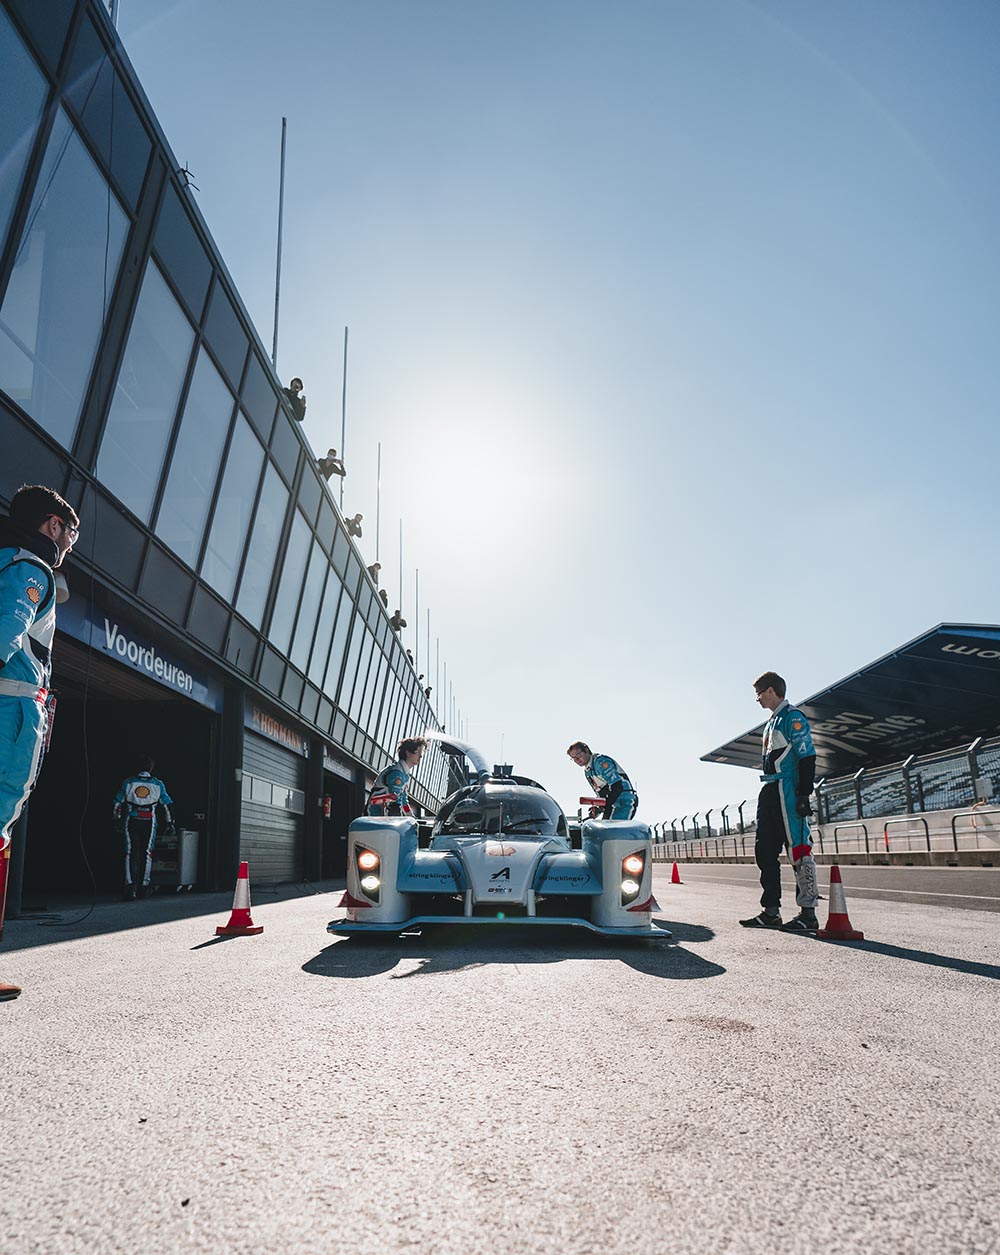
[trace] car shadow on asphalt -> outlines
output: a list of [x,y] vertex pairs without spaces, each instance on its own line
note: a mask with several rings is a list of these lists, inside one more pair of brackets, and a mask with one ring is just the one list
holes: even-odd
[[301,969],[309,974],[342,979],[360,979],[391,972],[403,961],[417,959],[418,966],[392,975],[391,980],[445,974],[493,964],[531,965],[577,960],[616,960],[643,974],[668,980],[697,980],[721,975],[727,969],[686,949],[680,942],[706,942],[714,937],[711,928],[664,921],[673,935],[672,939],[599,938],[574,929],[548,928],[530,935],[512,936],[510,927],[499,926],[495,931],[477,927],[464,928],[460,925],[433,928],[396,937],[376,934],[339,939],[304,964]]

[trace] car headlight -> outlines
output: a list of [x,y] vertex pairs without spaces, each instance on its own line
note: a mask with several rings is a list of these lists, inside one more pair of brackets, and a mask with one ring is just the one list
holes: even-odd
[[641,883],[645,867],[645,853],[641,851],[636,851],[624,857],[621,864],[621,905],[625,907],[635,901],[641,890]]
[[381,863],[380,856],[374,851],[362,846],[356,846],[354,852],[355,864],[359,877],[359,886],[363,894],[375,905],[379,905],[381,888],[380,867]]

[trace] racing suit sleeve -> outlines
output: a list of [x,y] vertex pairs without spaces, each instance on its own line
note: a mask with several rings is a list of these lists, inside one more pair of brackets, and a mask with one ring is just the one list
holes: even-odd
[[23,634],[32,626],[40,606],[50,604],[51,577],[46,581],[45,573],[33,563],[19,561],[10,563],[0,574],[0,666],[5,665],[22,647]]
[[623,782],[619,779],[612,784],[604,787],[601,791],[601,796],[606,799],[605,808],[605,818],[611,818],[614,806],[617,799],[624,790]]
[[808,797],[813,791],[815,776],[816,760],[815,756],[800,758],[798,765],[798,777],[796,787],[796,797]]

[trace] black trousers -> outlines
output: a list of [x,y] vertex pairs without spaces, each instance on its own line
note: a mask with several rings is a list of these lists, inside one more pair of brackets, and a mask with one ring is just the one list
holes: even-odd
[[778,782],[763,785],[758,798],[755,846],[755,860],[760,872],[760,883],[762,888],[761,907],[769,914],[779,914],[781,899],[780,856],[788,841],[780,800]]

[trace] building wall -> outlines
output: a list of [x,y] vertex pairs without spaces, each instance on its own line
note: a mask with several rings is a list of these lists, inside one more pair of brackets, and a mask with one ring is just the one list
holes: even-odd
[[[359,782],[388,763],[397,740],[437,722],[305,440],[287,408],[265,351],[107,16],[93,0],[0,0],[0,66],[9,103],[0,122],[0,349],[0,496],[6,503],[22,482],[44,482],[60,490],[82,515],[81,536],[69,566],[97,596],[118,598],[151,638],[199,661],[211,682],[267,703],[314,745],[335,747],[357,765]],[[414,801],[433,809],[446,781],[442,756],[430,754],[413,787]],[[221,781],[242,765],[236,734],[222,737]],[[272,856],[282,873],[301,866],[302,837]],[[239,847],[229,838],[229,854],[203,853],[205,868],[229,865]]]

